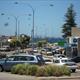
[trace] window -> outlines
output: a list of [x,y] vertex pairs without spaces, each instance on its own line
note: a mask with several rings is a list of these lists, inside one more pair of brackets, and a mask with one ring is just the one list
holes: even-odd
[[60,61],[58,60],[54,60],[54,63],[60,63]]
[[27,55],[28,61],[34,61],[35,60],[34,57],[28,56]]
[[18,61],[34,61],[34,57],[28,56],[15,56],[15,59],[13,60]]
[[24,56],[15,56],[15,59],[13,60],[18,61],[26,61],[28,59]]
[[12,56],[10,57],[9,58],[8,56],[7,61],[14,61],[14,57]]

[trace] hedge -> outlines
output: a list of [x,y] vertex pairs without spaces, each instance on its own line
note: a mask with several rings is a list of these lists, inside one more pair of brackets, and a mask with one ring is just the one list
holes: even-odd
[[60,66],[49,65],[41,66],[35,65],[23,64],[19,64],[14,66],[13,66],[11,70],[11,73],[16,74],[25,75],[38,76],[64,76],[62,75],[70,76],[71,75],[71,71],[65,66],[59,67]]

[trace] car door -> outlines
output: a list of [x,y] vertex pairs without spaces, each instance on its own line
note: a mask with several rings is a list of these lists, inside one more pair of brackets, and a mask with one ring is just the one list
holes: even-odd
[[9,56],[5,62],[4,67],[5,70],[11,70],[11,68],[15,65],[19,64],[23,64],[24,63],[23,58],[24,60],[23,56],[11,56],[10,58]]
[[13,65],[17,63],[14,62],[14,58],[16,57],[11,56],[9,57],[5,60],[4,66],[3,64],[4,68],[4,70],[10,70]]

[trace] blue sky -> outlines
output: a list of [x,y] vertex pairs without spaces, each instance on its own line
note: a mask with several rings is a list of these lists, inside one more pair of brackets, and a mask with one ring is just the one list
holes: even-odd
[[[32,9],[27,5],[30,4],[32,6],[35,11],[35,19],[34,17],[35,21],[34,19],[35,23],[34,25],[35,27],[35,36],[39,36],[46,37],[46,36],[53,37],[61,37],[62,33],[61,32],[62,29],[61,28],[64,23],[65,19],[65,16],[64,16],[67,11],[67,8],[70,6],[71,2],[74,6],[74,9],[76,13],[76,22],[79,28],[80,26],[80,0],[4,0],[0,0],[0,14],[3,13],[5,13],[5,15],[0,15],[0,35],[14,35],[15,33],[16,26],[14,25],[16,25],[16,21],[14,17],[14,16],[17,17],[19,24],[17,24],[19,27],[19,33],[22,34],[22,33],[24,34],[31,35],[32,25]],[[8,26],[3,25],[6,23],[8,23]],[[17,4],[13,4],[17,1],[19,3]],[[50,4],[52,4],[55,6],[50,6]],[[31,16],[28,15],[31,14]]]

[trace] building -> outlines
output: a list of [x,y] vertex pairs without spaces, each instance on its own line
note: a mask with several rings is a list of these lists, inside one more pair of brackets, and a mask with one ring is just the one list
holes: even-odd
[[[68,50],[67,54],[67,55],[71,57],[80,56],[80,28],[74,27],[72,27],[71,34],[72,36],[71,37],[67,37],[67,46],[68,44],[67,52]],[[70,49],[68,49],[68,48],[69,48]]]

